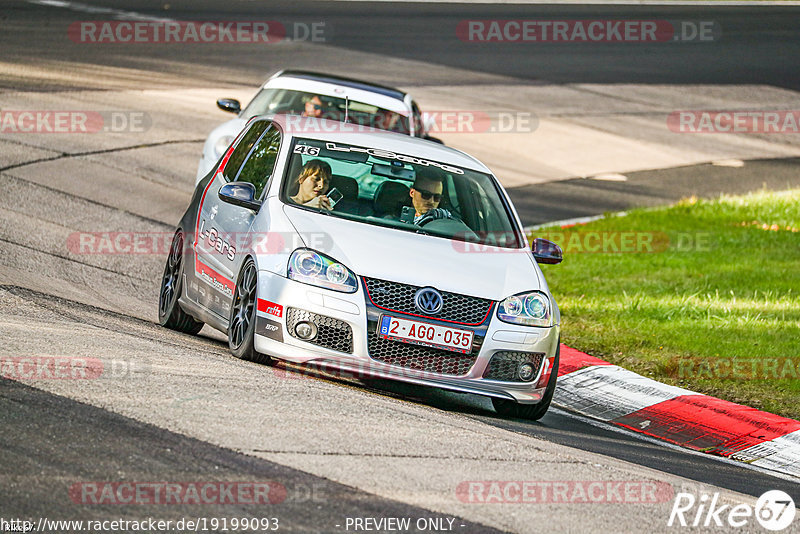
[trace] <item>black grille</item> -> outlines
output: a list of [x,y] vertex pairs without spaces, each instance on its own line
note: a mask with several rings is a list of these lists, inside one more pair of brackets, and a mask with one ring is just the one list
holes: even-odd
[[[381,308],[405,314],[424,315],[415,306],[414,297],[420,287],[400,283],[369,278],[364,279],[370,298],[375,305]],[[430,317],[435,319],[473,325],[482,324],[493,304],[491,300],[446,292],[441,292],[443,299],[443,307],[439,314]]]
[[311,340],[303,340],[323,347],[342,352],[352,353],[353,349],[353,339],[352,330],[349,324],[343,321],[329,317],[298,309],[289,307],[287,310],[287,327],[289,334],[296,338],[301,339],[295,334],[294,329],[298,322],[307,321],[314,323],[317,328],[317,334],[315,338]]
[[517,371],[519,364],[526,363],[532,364],[535,369],[533,379],[537,375],[545,354],[541,353],[518,352],[505,351],[495,353],[492,357],[483,375],[483,378],[494,380],[517,382],[524,382],[519,377]]
[[374,328],[370,328],[368,336],[368,348],[370,357],[375,360],[400,367],[433,373],[460,376],[467,374],[473,365],[477,357],[477,351],[473,354],[464,354],[438,349],[383,339],[378,336]]

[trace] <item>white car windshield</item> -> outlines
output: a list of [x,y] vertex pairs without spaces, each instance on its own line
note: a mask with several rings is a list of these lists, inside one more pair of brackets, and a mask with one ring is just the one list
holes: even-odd
[[331,141],[295,139],[282,191],[282,201],[299,208],[325,211],[331,215],[373,225],[386,226],[408,231],[465,241],[509,248],[522,248],[526,246],[524,238],[518,229],[494,178],[487,174],[415,156]]
[[307,112],[306,106],[309,102],[313,109],[309,110],[319,118],[343,122],[346,114],[348,123],[406,134],[410,133],[408,117],[398,113],[371,104],[350,100],[346,102],[344,98],[287,89],[262,89],[253,99],[244,110],[242,117],[248,119],[261,114],[279,114],[302,115]]

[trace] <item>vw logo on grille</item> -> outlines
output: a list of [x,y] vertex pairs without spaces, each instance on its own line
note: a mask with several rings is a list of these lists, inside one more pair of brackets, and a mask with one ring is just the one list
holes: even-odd
[[441,310],[443,306],[443,299],[441,294],[435,289],[427,287],[429,288],[422,288],[416,292],[414,301],[418,310],[424,313],[432,315],[438,314]]

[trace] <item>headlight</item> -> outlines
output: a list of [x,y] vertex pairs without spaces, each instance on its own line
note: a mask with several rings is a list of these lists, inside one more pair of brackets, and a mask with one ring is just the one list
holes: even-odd
[[553,326],[550,301],[547,295],[541,292],[536,291],[509,297],[502,301],[498,307],[497,316],[500,320],[505,322],[530,326],[538,326],[549,327]]
[[234,136],[226,135],[219,138],[216,142],[214,146],[214,150],[215,158],[218,159],[223,155],[234,139]]
[[354,293],[357,289],[356,277],[348,268],[326,256],[310,249],[297,249],[290,257],[288,268],[288,277],[296,281],[347,293]]

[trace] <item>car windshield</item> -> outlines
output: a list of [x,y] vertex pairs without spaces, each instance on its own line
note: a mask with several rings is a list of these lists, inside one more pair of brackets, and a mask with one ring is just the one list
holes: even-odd
[[321,94],[285,89],[262,89],[253,99],[244,110],[243,117],[247,119],[263,114],[282,114],[302,115],[306,110],[306,103],[311,102],[313,106],[318,106],[319,118],[340,121],[344,121],[346,114],[348,123],[406,134],[410,133],[408,117],[392,111],[373,105],[352,100],[346,103],[344,98],[329,96]]
[[296,138],[282,189],[282,200],[288,204],[364,223],[470,242],[509,248],[523,248],[525,242],[493,177],[487,174],[405,154],[329,141]]

